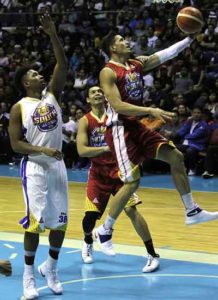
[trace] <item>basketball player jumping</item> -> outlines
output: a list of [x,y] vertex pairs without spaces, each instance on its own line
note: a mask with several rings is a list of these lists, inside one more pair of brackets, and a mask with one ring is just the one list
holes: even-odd
[[166,162],[170,164],[172,176],[177,190],[179,193],[185,207],[186,224],[190,225],[213,220],[218,219],[218,212],[209,212],[200,208],[193,199],[188,179],[185,168],[183,155],[167,140],[159,134],[150,130],[140,123],[140,117],[149,114],[164,120],[172,117],[172,114],[158,108],[142,107],[143,87],[143,74],[165,62],[175,57],[183,50],[191,45],[192,39],[188,37],[164,50],[157,52],[150,56],[140,56],[133,59],[129,59],[132,54],[128,42],[121,36],[115,33],[111,32],[103,39],[102,46],[102,50],[110,57],[109,61],[100,73],[100,84],[108,101],[107,116],[108,114],[107,125],[106,140],[119,167],[120,176],[124,184],[112,200],[108,216],[106,218],[105,223],[95,230],[95,235],[103,251],[106,253],[108,248],[114,251],[112,245],[112,228],[117,218],[125,206],[129,198],[136,190],[139,184],[140,180],[139,164],[146,158],[154,158]]
[[21,164],[22,183],[27,215],[20,222],[26,230],[24,238],[25,261],[23,279],[23,292],[26,299],[36,299],[39,295],[35,285],[34,268],[34,261],[36,252],[39,242],[39,233],[43,232],[46,228],[50,228],[49,240],[50,246],[48,258],[38,269],[41,275],[47,279],[48,286],[54,294],[62,294],[63,289],[61,284],[57,277],[57,265],[58,257],[64,238],[67,225],[68,211],[68,189],[66,169],[62,157],[61,149],[62,145],[62,116],[60,107],[58,101],[65,84],[67,72],[67,61],[61,44],[57,35],[55,27],[49,15],[46,14],[41,17],[41,26],[44,32],[49,36],[57,62],[47,89],[45,89],[45,83],[43,77],[38,72],[31,68],[25,67],[18,70],[15,79],[16,85],[24,92],[26,96],[13,106],[11,112],[9,129],[11,144],[14,151],[24,154]]

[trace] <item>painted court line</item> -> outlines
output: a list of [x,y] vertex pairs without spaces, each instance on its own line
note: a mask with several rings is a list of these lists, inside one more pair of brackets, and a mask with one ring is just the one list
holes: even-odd
[[[213,254],[209,253],[199,252],[183,251],[167,249],[157,248],[157,252],[160,254],[161,258],[166,259],[182,261],[190,262],[205,263],[209,264],[218,265],[218,254]],[[141,256],[145,256],[145,248],[140,246],[124,245],[118,244],[114,244],[115,250],[117,253]],[[23,243],[23,234],[15,233],[0,232],[0,240],[5,241],[12,242],[16,242]],[[69,248],[73,248],[79,252],[81,248],[81,240],[65,239],[63,245],[63,247]],[[40,245],[48,245],[48,238],[44,236],[40,236]],[[98,248],[96,243],[94,243],[94,247],[95,251],[100,251]]]
[[[209,279],[207,278],[214,279],[218,279],[218,275],[213,275],[187,274],[157,274],[153,275],[147,274],[137,274],[135,275],[122,275],[108,276],[89,278],[84,278],[73,280],[62,282],[61,281],[62,285],[72,284],[75,283],[92,281],[103,280],[113,279],[128,278],[132,278],[143,277],[149,279],[149,278],[166,277],[178,277],[183,278],[181,277],[188,278],[195,278]],[[44,286],[37,289],[39,291],[44,290],[48,288],[48,286]]]

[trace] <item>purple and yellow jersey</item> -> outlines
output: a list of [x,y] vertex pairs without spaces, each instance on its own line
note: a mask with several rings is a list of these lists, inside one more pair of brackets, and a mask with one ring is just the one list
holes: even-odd
[[[47,92],[43,95],[41,100],[33,98],[27,97],[22,98],[18,103],[19,103],[21,109],[22,121],[23,128],[26,141],[35,146],[39,146],[53,148],[58,149],[60,152],[62,148],[62,116],[60,107],[53,94]],[[50,160],[54,162],[55,158],[49,157],[43,154],[38,155],[32,154],[28,156],[29,160],[36,161],[44,161],[48,162]]]

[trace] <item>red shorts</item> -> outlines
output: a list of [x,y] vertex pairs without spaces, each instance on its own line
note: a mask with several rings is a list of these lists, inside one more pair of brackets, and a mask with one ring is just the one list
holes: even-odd
[[[87,186],[87,195],[88,201],[91,201],[100,213],[101,214],[103,214],[108,202],[111,195],[115,195],[116,193],[120,188],[123,184],[118,175],[118,170],[116,164],[112,165],[102,166],[98,168],[95,168],[91,167],[90,169],[88,181]],[[85,210],[89,210],[87,206]],[[90,208],[90,210],[94,210],[92,209]]]
[[[88,181],[87,186],[87,191],[86,204],[85,211],[94,211],[99,212],[99,219],[103,213],[108,203],[109,199],[111,195],[115,195],[122,186],[123,184],[118,175],[118,169],[115,163],[114,165],[110,164],[112,165],[107,165],[95,168],[92,166],[90,169]],[[134,207],[141,203],[141,202],[137,195],[133,194],[129,199],[125,207]]]
[[132,120],[124,119],[119,124],[115,124],[107,128],[106,135],[106,140],[111,150],[113,155],[116,159],[118,165],[120,177],[123,182],[129,182],[137,180],[140,178],[139,165],[141,163],[147,158],[155,158],[157,154],[158,147],[162,144],[168,144],[169,141],[156,132],[151,130],[138,121],[136,120]]

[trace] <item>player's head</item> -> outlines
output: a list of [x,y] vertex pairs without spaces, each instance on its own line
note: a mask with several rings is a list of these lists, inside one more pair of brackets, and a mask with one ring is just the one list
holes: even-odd
[[29,90],[36,92],[40,92],[43,90],[45,86],[45,82],[43,76],[38,73],[37,71],[32,68],[28,66],[26,66],[18,69],[15,76],[15,84],[16,88],[24,94],[27,94]]
[[129,56],[132,52],[130,48],[129,42],[122,37],[121,35],[111,32],[106,36],[104,37],[102,41],[101,48],[106,54],[109,57],[113,56],[111,55],[125,56]]
[[105,101],[105,97],[104,94],[102,90],[99,86],[93,86],[89,88],[87,98],[87,104],[88,102],[91,106],[95,106],[104,105]]

